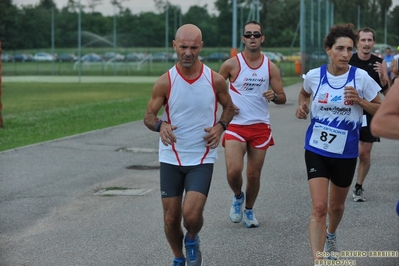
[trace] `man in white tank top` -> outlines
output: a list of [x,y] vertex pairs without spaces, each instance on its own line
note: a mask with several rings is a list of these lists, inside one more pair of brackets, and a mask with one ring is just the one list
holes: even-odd
[[[181,265],[196,266],[204,265],[200,247],[200,240],[198,234],[203,224],[203,212],[211,182],[214,162],[217,158],[217,148],[222,134],[235,113],[234,107],[224,78],[198,60],[198,56],[203,46],[202,34],[199,28],[191,24],[187,24],[182,26],[177,30],[173,46],[178,58],[177,64],[159,78],[154,86],[144,119],[144,123],[150,130],[159,132],[160,187],[164,214],[164,228],[167,239],[174,255],[173,266]],[[224,108],[219,120],[217,118],[218,103]],[[163,106],[164,112],[160,120],[157,116]],[[183,234],[182,221],[182,216],[184,220],[183,224],[187,232]],[[183,253],[183,242],[186,250],[186,257]],[[186,195],[183,201],[184,190]]]
[[[262,33],[261,25],[255,21],[249,21],[244,27],[244,34],[241,41],[246,45],[244,51],[236,56],[225,61],[222,65],[219,72],[223,77],[229,81],[229,91],[237,112],[224,135],[223,144],[225,148],[225,155],[227,171],[227,180],[234,194],[233,201],[230,211],[230,220],[235,223],[239,223],[244,218],[245,227],[258,227],[259,223],[255,217],[253,209],[260,187],[260,178],[261,172],[268,147],[274,145],[270,124],[268,106],[270,102],[277,104],[285,104],[286,98],[279,70],[261,51],[261,45],[265,39]],[[243,181],[242,173],[245,153],[247,156],[247,181],[245,194],[242,190]],[[242,209],[245,202],[245,210]]]

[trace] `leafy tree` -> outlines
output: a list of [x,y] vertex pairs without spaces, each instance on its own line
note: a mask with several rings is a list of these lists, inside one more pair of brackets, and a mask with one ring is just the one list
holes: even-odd
[[91,11],[91,13],[95,13],[95,10],[98,5],[102,4],[102,0],[87,0],[88,4],[87,7],[88,5],[88,7]]
[[38,7],[45,8],[43,9],[51,10],[52,8],[56,8],[56,6],[54,2],[52,1],[54,0],[40,0]]
[[[198,6],[194,6],[190,7],[186,14],[183,17],[185,23],[189,23],[193,24],[197,26],[201,29],[205,48],[206,47],[212,47],[217,46],[217,36],[218,34],[216,26],[215,28],[216,19],[210,15],[207,11],[207,7],[206,5],[202,7]],[[211,22],[214,21],[214,23]]]
[[392,11],[391,13],[391,17],[389,25],[390,27],[388,28],[393,29],[389,32],[392,34],[392,39],[391,43],[396,44],[394,45],[399,45],[399,26],[398,28],[399,22],[399,6],[396,6]]
[[[3,42],[3,49],[32,49],[49,48],[51,44],[51,14],[50,10],[54,8],[55,22],[55,47],[77,47],[77,33],[78,13],[77,0],[68,0],[67,5],[60,10],[55,9],[54,0],[40,0],[38,4],[19,7],[13,5],[11,0],[0,0],[0,38]],[[169,48],[174,37],[176,28],[180,25],[180,16],[178,22],[176,15],[181,13],[179,7],[171,4],[166,0],[154,0],[157,12],[143,12],[139,14],[132,14],[130,10],[123,8],[123,0],[105,0],[113,2],[118,9],[116,17],[117,27],[117,45],[127,47],[165,47],[165,15],[168,14],[168,34]],[[391,10],[392,0],[329,0],[334,6],[334,23],[352,23],[359,27],[369,26],[377,32],[379,41],[384,34],[385,17],[387,17],[388,33],[387,39],[389,44],[399,43],[399,31],[396,27],[399,23],[399,6]],[[299,46],[299,37],[294,38],[299,21],[300,13],[300,0],[260,0],[260,21],[266,38],[265,47],[287,47],[295,40],[294,46]],[[182,23],[194,23],[202,30],[205,47],[232,47],[232,0],[215,0],[215,6],[219,15],[210,15],[207,10],[207,6],[192,6],[182,17]],[[105,16],[95,10],[95,4],[102,0],[87,0],[89,8],[88,13],[82,12],[82,31],[92,36],[90,40],[84,37],[83,44],[92,46],[99,43],[93,41],[93,36],[98,35],[108,39],[112,44],[113,24],[113,16]],[[244,23],[250,19],[252,0],[237,0],[237,44],[239,44],[242,33],[241,19]],[[312,1],[315,5],[320,2],[324,7],[327,1],[305,0],[308,7]],[[360,13],[360,26],[357,20]],[[386,16],[384,10],[390,10]],[[168,2],[168,13],[165,8]],[[309,15],[309,8],[305,13]]]
[[18,19],[17,16],[17,7],[12,4],[12,0],[4,0],[0,2],[0,39],[2,42],[2,49],[9,49],[13,47],[19,33],[15,30],[16,28]]

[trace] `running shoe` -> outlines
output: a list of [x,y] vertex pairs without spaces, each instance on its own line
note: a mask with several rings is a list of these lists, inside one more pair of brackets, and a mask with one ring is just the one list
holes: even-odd
[[[326,240],[324,248],[324,252],[328,252],[330,254],[327,258],[327,259],[332,260],[336,260],[338,256],[334,255],[335,254],[339,254],[339,252],[337,244],[336,237],[335,237],[331,239],[326,238]],[[332,252],[335,253],[333,254],[332,254]]]
[[361,188],[356,189],[356,187],[353,191],[353,195],[352,195],[355,202],[362,202],[366,201],[366,198],[364,196],[364,190],[365,189]]
[[252,209],[250,210],[245,209],[244,212],[244,223],[247,228],[252,228],[260,226],[256,218],[255,217],[254,213]]
[[242,205],[243,207],[245,197],[244,192],[240,192],[242,193],[242,197],[239,199],[237,199],[234,195],[233,198],[233,202],[230,211],[230,220],[234,223],[240,223],[243,217]]
[[200,249],[200,241],[199,236],[196,236],[195,241],[191,242],[186,242],[185,240],[185,245],[187,262],[186,266],[201,266],[203,265],[202,260],[202,255]]
[[172,266],[185,266],[185,264],[186,266],[185,259],[184,260],[180,259],[176,259],[176,257],[173,261],[173,262]]

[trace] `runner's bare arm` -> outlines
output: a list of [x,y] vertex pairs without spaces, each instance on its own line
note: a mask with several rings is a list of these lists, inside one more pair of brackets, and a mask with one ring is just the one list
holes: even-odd
[[[280,73],[280,71],[276,65],[272,62],[270,62],[270,85],[272,89],[273,93],[272,98],[265,96],[269,101],[275,100],[273,102],[276,104],[285,104],[286,102],[286,95],[283,88],[283,85]],[[276,94],[276,98],[274,97],[274,93]]]
[[[165,122],[161,122],[157,116],[164,103],[167,98],[168,93],[169,89],[169,80],[166,72],[165,74],[160,77],[154,85],[151,97],[148,103],[146,112],[143,121],[146,126],[151,130],[155,131],[159,131],[162,142],[166,145],[170,145],[174,142],[176,142],[176,138],[173,132],[176,128],[176,127]],[[159,121],[158,130],[156,130],[156,126]]]
[[389,90],[386,97],[377,111],[374,116],[371,122],[371,130],[373,135],[382,137],[395,139],[399,139],[399,83],[396,78],[392,86]]
[[298,101],[298,107],[296,111],[296,117],[299,119],[306,119],[308,114],[309,114],[310,109],[309,111],[310,98],[311,94],[307,93],[304,89],[303,86],[299,94]]

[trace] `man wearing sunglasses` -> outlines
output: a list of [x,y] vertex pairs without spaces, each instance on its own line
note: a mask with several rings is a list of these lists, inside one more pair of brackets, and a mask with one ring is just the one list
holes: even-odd
[[[262,33],[262,26],[256,21],[249,21],[244,27],[244,33],[241,39],[245,46],[244,51],[225,61],[222,65],[219,72],[223,77],[229,81],[229,91],[236,108],[236,114],[228,126],[223,139],[223,145],[225,149],[225,157],[228,183],[234,194],[233,201],[230,211],[230,220],[235,223],[240,223],[244,218],[244,225],[249,228],[260,226],[254,214],[253,208],[260,188],[260,178],[261,172],[268,147],[274,145],[270,123],[268,106],[270,102],[277,104],[285,104],[286,98],[279,70],[261,51],[261,46],[265,39]],[[245,154],[247,154],[246,179],[246,191],[242,191],[243,180],[242,175]]]

